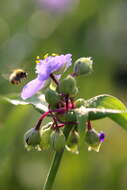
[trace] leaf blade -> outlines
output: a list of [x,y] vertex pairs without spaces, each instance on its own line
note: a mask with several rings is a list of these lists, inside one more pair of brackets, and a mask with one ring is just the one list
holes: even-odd
[[126,111],[127,109],[125,105],[118,99],[115,97],[110,95],[104,94],[105,95],[100,95],[90,99],[86,101],[86,107],[89,108],[87,107],[94,108],[101,108],[117,110],[121,110],[123,112],[119,113],[113,114],[112,113],[108,115],[107,116],[114,121],[120,125],[125,129],[127,130],[127,115]]
[[6,101],[7,101],[12,104],[17,106],[18,105],[32,105],[38,112],[42,113],[42,114],[48,110],[48,105],[45,100],[45,96],[43,94],[41,95],[36,95],[31,98],[27,99],[28,100],[23,100],[17,95],[13,96],[3,97],[1,98],[4,99]]

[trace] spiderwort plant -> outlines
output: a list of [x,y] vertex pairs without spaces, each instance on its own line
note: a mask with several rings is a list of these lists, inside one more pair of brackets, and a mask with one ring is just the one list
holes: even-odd
[[[77,77],[88,74],[92,73],[93,69],[93,61],[91,57],[85,57],[77,59],[73,65],[72,60],[72,54],[60,55],[53,54],[51,55],[47,55],[42,59],[39,57],[37,57],[36,64],[36,68],[37,78],[33,80],[26,84],[22,90],[21,94],[22,100],[18,100],[19,104],[31,104],[42,114],[38,120],[36,126],[32,128],[24,135],[25,147],[29,150],[46,150],[50,148],[55,152],[52,164],[47,177],[44,185],[43,190],[49,190],[52,188],[63,153],[65,149],[73,153],[78,154],[83,141],[88,145],[88,151],[94,150],[93,151],[99,152],[100,147],[105,138],[105,133],[101,131],[102,132],[98,132],[92,127],[91,121],[103,118],[108,117],[117,122],[121,126],[125,129],[127,129],[127,109],[121,101],[114,97],[106,94],[97,96],[92,98],[88,100],[81,98],[77,98],[78,91],[78,87],[76,81]],[[62,73],[65,73],[70,66],[73,66],[73,72],[66,77],[62,77]],[[45,96],[45,100],[35,95],[40,89],[44,93],[43,96]],[[50,117],[52,121],[43,126],[43,121],[46,117]],[[53,90],[50,84],[52,80],[56,84]],[[14,104],[17,101],[7,98],[7,100]],[[36,101],[31,100],[32,95],[35,99],[36,96]],[[47,105],[46,112],[43,108]],[[40,102],[38,107],[38,103],[34,102]],[[44,92],[44,87],[46,88]],[[48,85],[46,84],[48,81]]]

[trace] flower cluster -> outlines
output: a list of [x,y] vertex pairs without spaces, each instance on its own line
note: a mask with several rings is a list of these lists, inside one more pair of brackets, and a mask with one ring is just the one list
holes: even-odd
[[[91,58],[81,58],[77,60],[74,64],[74,69],[72,73],[64,78],[61,77],[62,73],[64,73],[72,64],[72,54],[60,55],[53,54],[49,56],[47,55],[42,59],[39,58],[41,57],[37,57],[36,64],[36,68],[37,78],[26,84],[22,91],[21,96],[24,99],[30,98],[32,96],[40,90],[46,88],[44,92],[45,94],[45,99],[48,104],[48,111],[41,115],[35,127],[31,129],[26,133],[24,138],[26,147],[35,149],[44,150],[52,147],[55,151],[59,151],[65,148],[69,151],[77,154],[79,152],[80,134],[80,122],[78,119],[79,113],[76,112],[76,109],[82,106],[85,106],[84,99],[77,99],[78,89],[75,78],[81,75],[91,73],[92,69],[93,62]],[[83,131],[82,131],[85,135],[84,141],[88,144],[89,147],[88,150],[94,150],[98,152],[101,144],[104,141],[105,135],[103,132],[98,133],[91,127],[91,122],[88,117],[83,124]],[[44,126],[42,124],[43,119],[48,116],[53,121]],[[55,89],[51,89],[50,84],[52,80],[55,84]],[[84,114],[84,119],[86,116]]]

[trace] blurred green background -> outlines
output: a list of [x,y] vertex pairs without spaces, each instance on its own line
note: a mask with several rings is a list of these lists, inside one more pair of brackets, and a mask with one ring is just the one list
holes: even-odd
[[[113,95],[121,99],[126,105],[127,97],[126,98],[127,90],[127,33],[127,2],[124,0],[81,0],[76,2],[72,1],[64,10],[56,10],[43,6],[41,1],[33,0],[5,0],[0,0],[0,96],[6,96],[9,94],[20,93],[22,88],[26,81],[17,87],[12,85],[2,76],[17,68],[24,68],[29,74],[28,81],[34,78],[35,58],[38,55],[43,55],[48,52],[51,53],[72,53],[73,57],[73,61],[82,56],[91,56],[95,62],[93,74],[85,77],[81,77],[77,80],[80,91],[79,97],[88,98],[101,94],[106,93]],[[98,190],[100,189],[105,190],[109,189],[114,190],[127,190],[127,132],[122,129],[112,121],[108,119],[105,119],[93,122],[93,126],[98,130],[103,130],[106,134],[106,139],[101,148],[99,153],[87,151],[87,145],[84,145],[78,156],[65,151],[65,152],[53,189],[79,190]],[[50,165],[53,154],[52,152],[28,152],[24,149],[23,140],[24,133],[30,128],[34,126],[40,114],[33,110],[31,106],[14,106],[4,101],[1,97],[0,104],[0,190],[34,190],[40,189],[44,181]]]

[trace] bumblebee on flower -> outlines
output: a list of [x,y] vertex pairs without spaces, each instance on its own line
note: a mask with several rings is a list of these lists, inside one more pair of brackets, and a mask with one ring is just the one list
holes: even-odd
[[[96,120],[108,117],[120,125],[127,130],[127,108],[120,100],[113,96],[106,94],[99,95],[89,99],[79,98],[77,96],[79,91],[76,79],[81,76],[91,74],[93,70],[93,61],[91,57],[82,57],[78,59],[73,63],[71,54],[65,54],[60,55],[56,54],[52,54],[50,55],[46,54],[42,60],[38,55],[37,57],[35,71],[38,76],[23,87],[21,94],[21,96],[24,101],[13,101],[12,99],[7,98],[8,101],[14,104],[32,104],[34,107],[41,115],[37,122],[37,124],[25,133],[24,138],[25,146],[27,150],[36,150],[40,151],[49,149],[50,148],[55,151],[53,161],[49,172],[47,176],[46,182],[44,185],[43,190],[51,190],[64,150],[68,151],[75,154],[78,154],[81,146],[85,146],[83,142],[88,145],[88,151],[92,151],[99,152],[101,146],[105,139],[105,133],[101,131],[97,132],[93,127],[91,123],[92,120]],[[37,102],[32,100],[25,101],[27,99],[35,95],[39,90],[42,90],[43,95],[44,99],[37,95],[34,97]],[[73,66],[73,72],[63,78],[62,74],[71,66]],[[43,120],[48,116],[48,121],[51,120],[46,125],[42,125]],[[55,83],[54,87],[51,82]]]

